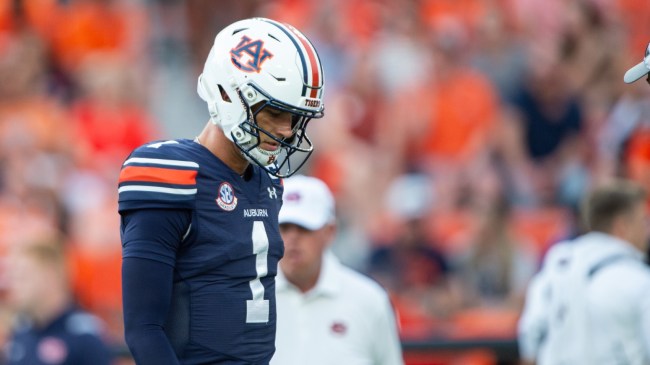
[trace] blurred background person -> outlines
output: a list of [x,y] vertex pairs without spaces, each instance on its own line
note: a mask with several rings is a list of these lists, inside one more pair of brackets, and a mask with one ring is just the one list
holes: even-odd
[[276,291],[277,299],[277,327],[276,352],[270,364],[280,365],[317,364],[357,364],[394,365],[403,364],[395,317],[387,294],[378,284],[365,276],[342,265],[328,249],[336,233],[335,202],[327,186],[319,179],[300,175],[284,180],[283,206],[279,216],[280,230],[285,246],[284,257],[280,260]]
[[370,252],[366,273],[387,289],[397,310],[402,338],[419,338],[436,333],[444,333],[445,321],[449,320],[457,304],[450,286],[451,271],[447,257],[430,235],[428,218],[436,203],[433,181],[424,173],[409,173],[398,177],[392,181],[385,196],[386,215],[384,227],[392,227],[384,230],[385,234],[377,237]]
[[526,364],[647,364],[650,360],[650,287],[650,269],[645,263],[645,253],[649,246],[650,230],[647,225],[649,216],[646,201],[647,194],[639,184],[622,180],[616,180],[595,188],[584,202],[582,214],[588,232],[574,240],[556,244],[547,255],[542,269],[535,277],[529,289],[524,310],[519,325],[520,350]]
[[7,364],[42,365],[56,364],[65,365],[111,365],[112,354],[103,332],[103,325],[98,318],[78,308],[74,301],[69,282],[64,249],[59,241],[49,239],[21,245],[11,252],[7,270],[8,286],[7,299],[16,315],[14,324],[6,350]]
[[520,236],[514,233],[509,224],[512,212],[510,204],[502,193],[498,193],[489,200],[474,200],[469,203],[472,216],[472,224],[457,244],[463,248],[452,257],[453,276],[452,287],[457,300],[457,308],[453,319],[455,336],[466,338],[495,336],[499,334],[506,336],[514,330],[524,301],[525,292],[529,281],[537,269],[537,253],[530,242],[524,242]]

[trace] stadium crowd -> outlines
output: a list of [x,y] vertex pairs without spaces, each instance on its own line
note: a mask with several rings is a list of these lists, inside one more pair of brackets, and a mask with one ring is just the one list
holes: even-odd
[[[650,189],[650,88],[643,83],[623,84],[623,73],[640,59],[650,36],[650,2],[637,0],[342,0],[213,1],[209,0],[6,0],[0,2],[0,257],[4,261],[12,249],[50,235],[64,235],[73,288],[80,305],[105,321],[109,340],[117,346],[124,344],[121,311],[119,216],[117,212],[117,175],[129,151],[146,142],[175,135],[194,139],[208,116],[202,101],[191,92],[216,30],[237,19],[260,15],[292,24],[307,33],[319,51],[325,70],[325,118],[311,122],[316,152],[302,173],[323,179],[335,195],[339,229],[333,249],[344,263],[373,277],[390,292],[403,339],[514,338],[526,288],[548,248],[555,242],[577,235],[582,229],[576,215],[577,204],[592,184],[618,176],[632,178]],[[0,304],[0,343],[4,343],[13,319],[12,308]],[[477,353],[466,355],[467,364],[493,364],[492,357]],[[4,292],[6,262],[0,261],[0,287]]]

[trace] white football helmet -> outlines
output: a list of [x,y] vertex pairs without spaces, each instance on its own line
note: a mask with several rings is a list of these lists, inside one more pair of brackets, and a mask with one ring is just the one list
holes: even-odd
[[[198,81],[198,94],[207,103],[212,123],[220,126],[227,137],[235,143],[249,161],[256,163],[275,176],[288,177],[295,173],[313,152],[313,146],[305,131],[309,120],[323,117],[324,106],[322,101],[323,89],[323,73],[319,57],[311,42],[298,30],[289,25],[264,18],[252,18],[233,23],[218,33]],[[293,137],[281,140],[259,127],[256,121],[256,115],[265,106],[292,113]],[[259,133],[265,133],[282,146],[275,151],[268,151],[259,147]],[[253,106],[259,104],[263,107],[252,110]]]

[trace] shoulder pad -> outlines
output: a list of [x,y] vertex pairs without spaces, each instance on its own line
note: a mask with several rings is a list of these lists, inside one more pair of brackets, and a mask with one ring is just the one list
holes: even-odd
[[133,209],[158,208],[175,208],[188,209],[193,207],[194,198],[197,192],[196,183],[196,177],[199,168],[199,164],[185,157],[184,146],[177,141],[171,140],[148,144],[137,148],[127,159],[123,164],[120,174],[118,187],[120,212]]

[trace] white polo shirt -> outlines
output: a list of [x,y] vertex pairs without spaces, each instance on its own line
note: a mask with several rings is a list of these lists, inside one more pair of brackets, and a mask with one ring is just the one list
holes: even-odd
[[276,280],[277,317],[276,352],[270,364],[278,365],[402,365],[403,361],[393,310],[386,293],[376,282],[344,266],[330,253],[325,253],[319,281],[312,290],[304,294],[288,282],[279,269]]
[[580,237],[573,242],[557,243],[548,253],[542,269],[532,281],[527,294],[525,308],[519,323],[519,342],[522,359],[537,360],[538,365],[581,364],[597,365],[624,364],[630,365],[650,364],[650,270],[643,261],[643,254],[628,243],[609,235],[593,232]]

